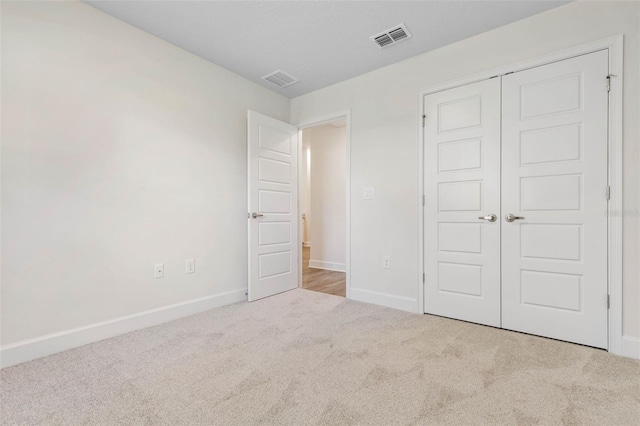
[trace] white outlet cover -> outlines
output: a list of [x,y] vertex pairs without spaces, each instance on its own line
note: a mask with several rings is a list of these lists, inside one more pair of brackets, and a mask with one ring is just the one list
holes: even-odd
[[374,199],[375,197],[375,191],[374,187],[365,187],[367,188],[363,188],[363,199],[367,200],[370,199]]
[[386,269],[390,269],[391,267],[390,256],[383,256],[383,267]]
[[154,269],[154,278],[163,278],[164,276],[164,264],[160,263],[159,264],[155,264]]

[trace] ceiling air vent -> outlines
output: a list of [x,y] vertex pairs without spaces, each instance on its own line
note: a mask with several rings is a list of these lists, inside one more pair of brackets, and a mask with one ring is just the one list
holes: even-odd
[[281,88],[286,87],[299,82],[299,80],[292,76],[280,70],[276,71],[262,77],[265,80]]
[[391,45],[400,41],[411,37],[411,35],[407,29],[404,24],[400,24],[383,32],[373,36],[369,38],[380,47],[385,47]]

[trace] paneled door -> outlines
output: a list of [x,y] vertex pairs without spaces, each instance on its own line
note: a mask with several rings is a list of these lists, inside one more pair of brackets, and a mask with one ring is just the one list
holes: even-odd
[[288,124],[249,110],[248,115],[248,229],[249,242],[248,300],[252,301],[293,289],[298,287],[298,263],[297,192],[298,129]]
[[607,348],[607,166],[608,54],[605,50],[503,76],[502,99],[503,120],[502,143],[502,327],[510,329],[603,348]]
[[425,241],[424,253],[425,283],[424,302],[425,312],[493,326],[500,326],[500,174],[500,78],[489,80],[429,95],[424,97],[425,125],[425,173],[424,177],[425,195],[424,223]]

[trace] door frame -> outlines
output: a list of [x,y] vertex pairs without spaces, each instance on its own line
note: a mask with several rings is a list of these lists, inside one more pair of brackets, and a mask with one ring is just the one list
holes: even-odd
[[431,86],[419,92],[418,103],[419,116],[418,125],[417,161],[418,173],[418,248],[418,271],[417,278],[418,312],[424,314],[424,244],[425,240],[424,229],[424,140],[425,134],[422,122],[424,115],[424,97],[431,94],[507,74],[528,69],[598,51],[608,49],[610,81],[608,127],[608,175],[610,190],[610,198],[608,204],[608,289],[610,300],[610,307],[608,317],[608,351],[615,354],[636,358],[640,358],[639,343],[637,339],[623,335],[622,300],[622,231],[623,215],[615,213],[623,211],[623,125],[623,34],[610,37],[528,60]]
[[[351,298],[351,183],[351,165],[350,161],[351,153],[351,114],[350,110],[344,110],[320,116],[319,116],[294,124],[298,129],[298,182],[301,182],[302,165],[302,131],[307,128],[313,127],[344,118],[346,121],[345,131],[346,131],[346,191],[346,239],[345,237],[346,249],[345,269],[346,275],[346,298]],[[298,246],[302,247],[303,234],[301,229],[302,223],[299,213],[296,218],[296,223],[298,227]],[[303,282],[302,277],[302,250],[299,250],[298,263],[300,265],[298,277],[298,288],[302,287]],[[298,185],[298,213],[300,210],[300,185]]]

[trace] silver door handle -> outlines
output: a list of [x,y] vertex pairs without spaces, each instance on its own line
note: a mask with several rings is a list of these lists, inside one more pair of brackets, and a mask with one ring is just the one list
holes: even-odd
[[497,216],[494,214],[489,214],[491,215],[483,216],[482,216],[477,219],[486,220],[490,222],[494,222],[497,220]]
[[505,216],[505,220],[508,222],[513,222],[516,220],[520,220],[525,219],[525,218],[521,216],[517,216],[511,213]]
[[264,215],[259,213],[253,212],[251,215],[252,218],[255,219],[259,217],[265,216]]

